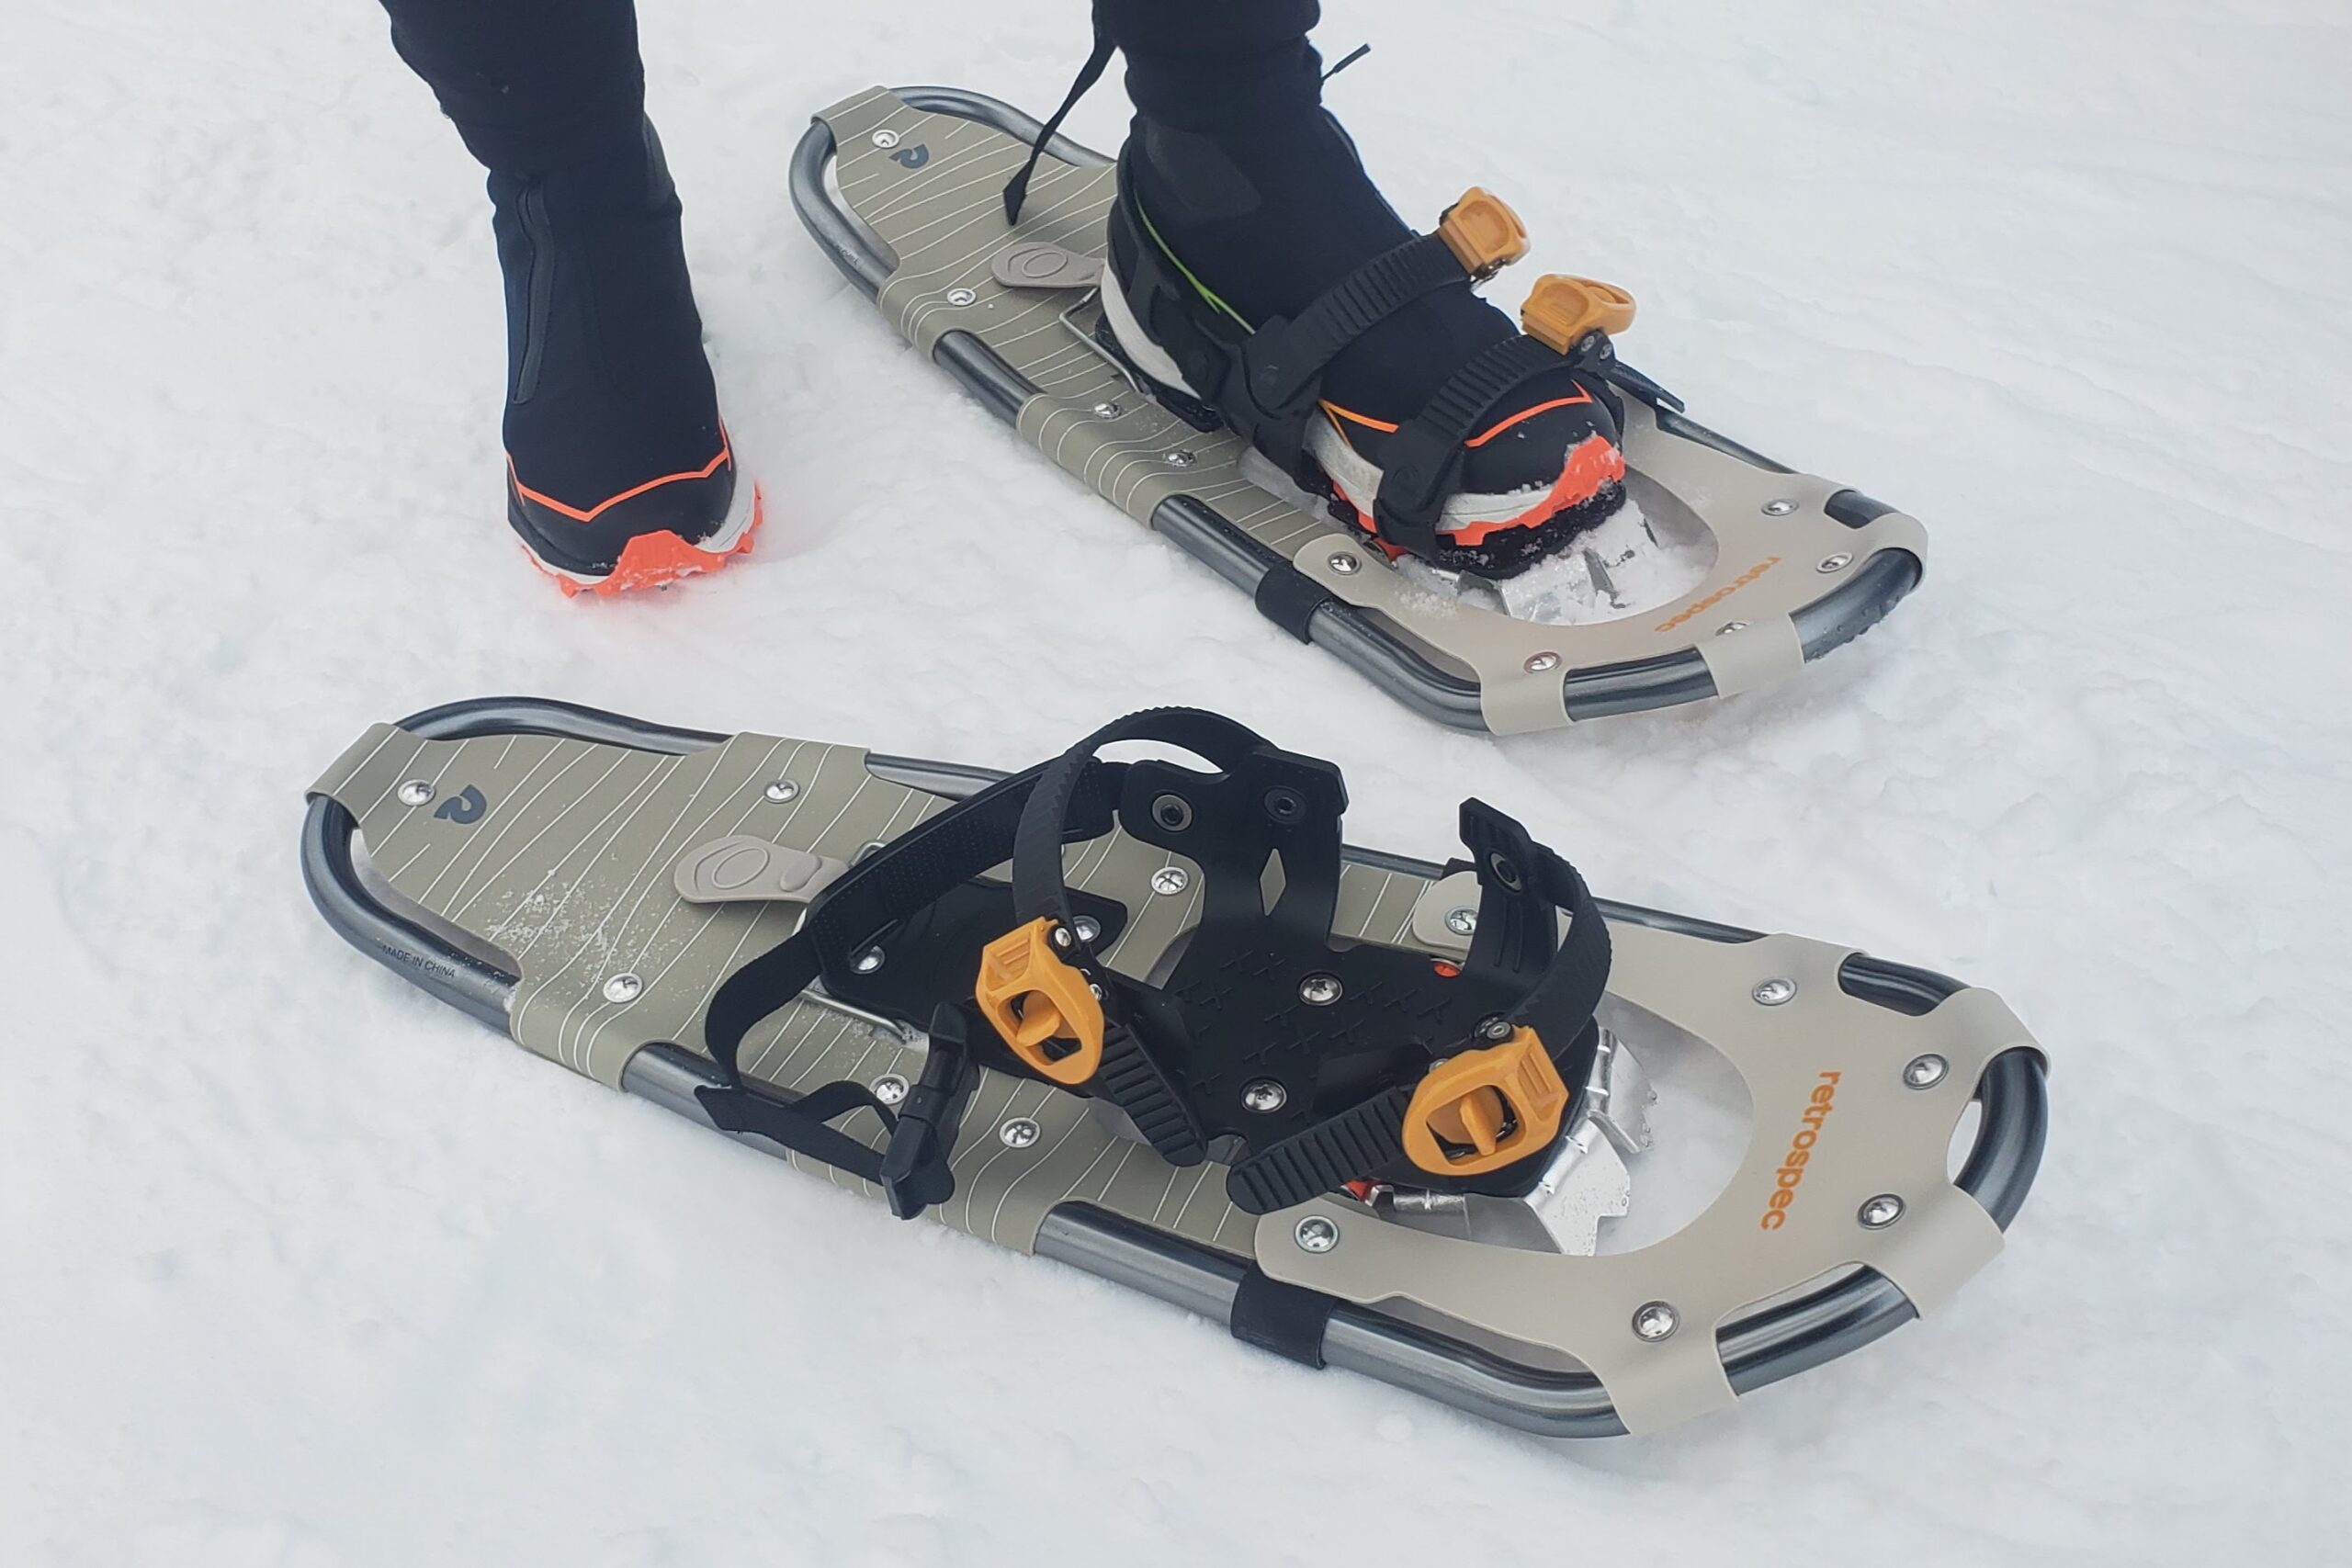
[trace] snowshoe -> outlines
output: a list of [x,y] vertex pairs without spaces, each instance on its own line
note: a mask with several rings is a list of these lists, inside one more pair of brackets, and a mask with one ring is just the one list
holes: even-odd
[[[1525,248],[1516,220],[1496,197],[1474,190],[1427,235],[1350,278],[1292,321],[1220,327],[1175,258],[1156,250],[1111,161],[979,95],[939,88],[872,89],[822,111],[797,147],[790,176],[796,209],[830,256],[905,335],[1055,461],[1244,591],[1286,633],[1332,651],[1420,713],[1459,727],[1511,734],[1757,689],[1784,678],[1875,624],[1920,580],[1926,538],[1918,522],[1855,490],[1784,468],[1687,418],[1679,400],[1617,358],[1612,340],[1631,321],[1630,298],[1590,279],[1545,277],[1521,314],[1528,332],[1473,363],[1418,419],[1351,422],[1317,400],[1317,374],[1337,345],[1427,288],[1489,275]],[[1566,367],[1605,403],[1617,439],[1591,444],[1609,471],[1576,476],[1599,511],[1537,526],[1522,497],[1464,495],[1464,446],[1511,389]],[[1036,147],[1045,154],[1018,203],[1004,195]]]
[[[1227,1324],[1236,1337],[1311,1366],[1342,1366],[1542,1434],[1588,1436],[1655,1430],[1856,1348],[1939,1302],[1996,1252],[2035,1174],[2046,1120],[2043,1062],[2030,1037],[1993,994],[1837,946],[1595,900],[1570,865],[1491,807],[1462,807],[1463,857],[1443,864],[1344,847],[1340,773],[1198,710],[1154,710],[1105,728],[1052,761],[1012,776],[808,740],[674,730],[557,703],[491,698],[373,728],[314,785],[302,841],[305,879],[328,922],[363,953],[539,1054],[918,1216],[1093,1270]],[[1676,1185],[1674,1146],[1651,1146],[1648,1074],[1702,1060],[1745,1087],[1752,1130],[1724,1142],[1725,1183],[1679,1228],[1612,1251]],[[1207,762],[1102,761],[1105,744],[1139,741]],[[1947,1163],[1972,1103],[1964,1160]]]

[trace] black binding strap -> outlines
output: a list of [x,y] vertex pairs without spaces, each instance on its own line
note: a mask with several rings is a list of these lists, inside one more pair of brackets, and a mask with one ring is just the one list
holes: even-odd
[[1025,162],[1001,193],[1007,226],[1017,225],[1035,168],[1069,113],[1102,76],[1116,47],[1098,17],[1095,26],[1092,49],[1061,105],[1041,128]]
[[1525,384],[1565,368],[1569,361],[1536,338],[1521,335],[1500,341],[1472,357],[1439,388],[1418,415],[1405,422],[1382,449],[1382,478],[1374,506],[1374,520],[1384,541],[1422,556],[1435,548],[1444,502],[1457,488],[1466,442],[1498,404]]
[[1450,246],[1438,235],[1419,235],[1363,264],[1326,291],[1292,320],[1269,321],[1244,342],[1242,355],[1250,396],[1260,409],[1275,417],[1311,409],[1324,369],[1347,347],[1404,307],[1442,288],[1468,284],[1472,278]]
[[1314,1369],[1324,1368],[1323,1342],[1340,1299],[1310,1289],[1273,1280],[1253,1262],[1240,1279],[1232,1305],[1228,1327],[1235,1337]]
[[[1507,1022],[1532,1030],[1555,1060],[1571,1053],[1589,1027],[1604,994],[1611,953],[1606,924],[1579,872],[1554,852],[1533,841],[1519,823],[1476,800],[1462,805],[1461,829],[1482,889],[1476,935],[1464,967],[1518,974],[1543,962],[1543,975],[1507,1014]],[[1262,1213],[1296,1205],[1360,1179],[1404,1157],[1403,1127],[1416,1086],[1403,1083],[1253,1154],[1228,1171],[1227,1194],[1245,1212]],[[1570,917],[1566,937],[1553,948],[1559,911]]]

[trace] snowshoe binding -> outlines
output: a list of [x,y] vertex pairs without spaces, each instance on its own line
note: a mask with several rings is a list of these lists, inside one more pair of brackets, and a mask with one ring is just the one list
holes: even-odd
[[[1199,710],[1154,710],[1109,725],[1047,763],[1011,776],[797,739],[676,731],[559,704],[498,698],[372,728],[315,785],[303,840],[305,877],[329,922],[363,952],[545,1055],[917,1215],[1087,1268],[1226,1321],[1237,1337],[1310,1365],[1343,1365],[1534,1431],[1575,1437],[1657,1429],[1854,1348],[1936,1303],[1992,1256],[2033,1178],[2046,1115],[2040,1051],[1997,998],[1849,949],[1596,901],[1574,868],[1491,807],[1462,806],[1463,857],[1442,865],[1344,847],[1340,772]],[[1753,1131],[1725,1146],[1726,1182],[1681,1228],[1611,1251],[1616,1226],[1643,1224],[1653,1165],[1646,1074],[1705,1058],[1745,1085]],[[1139,741],[1203,761],[1102,760],[1104,746]],[[1956,1179],[1947,1151],[1972,1101],[1978,1120]]]
[[[1452,725],[1512,734],[1774,684],[1873,625],[1919,581],[1926,540],[1917,521],[1849,488],[1788,469],[1688,419],[1679,401],[1615,355],[1634,306],[1622,288],[1563,275],[1538,281],[1515,332],[1468,291],[1526,251],[1525,231],[1502,200],[1474,189],[1428,234],[1406,238],[1283,310],[1240,310],[1155,227],[1134,141],[1117,166],[997,101],[958,90],[870,90],[823,111],[801,143],[791,172],[795,207],[829,254],[904,333],[1061,466],[1251,594],[1261,612],[1296,638],[1327,648],[1419,711]],[[1383,354],[1378,375],[1353,368],[1382,338],[1442,304],[1498,324],[1447,337],[1455,357]]]

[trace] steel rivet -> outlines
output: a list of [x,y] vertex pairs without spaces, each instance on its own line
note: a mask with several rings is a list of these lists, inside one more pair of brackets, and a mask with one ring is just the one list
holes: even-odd
[[1342,551],[1331,554],[1328,558],[1328,566],[1333,571],[1340,575],[1352,575],[1361,569],[1361,560],[1351,553]]
[[1103,420],[1111,420],[1120,417],[1124,411],[1122,405],[1114,400],[1106,400],[1095,404],[1091,411],[1094,417]]
[[1443,918],[1443,923],[1447,931],[1456,935],[1467,937],[1475,934],[1477,922],[1477,914],[1475,908],[1465,907],[1450,909]]
[[1269,1113],[1278,1111],[1286,1103],[1287,1094],[1283,1085],[1273,1079],[1259,1079],[1246,1086],[1241,1098],[1245,1107],[1253,1112]]
[[628,1004],[642,993],[643,984],[639,976],[633,973],[623,973],[610,977],[602,987],[602,994],[606,1001],[616,1004]]
[[1932,1088],[1942,1080],[1948,1070],[1949,1064],[1943,1056],[1934,1054],[1927,1054],[1916,1057],[1906,1064],[1903,1071],[1903,1079],[1908,1087],[1918,1090]]
[[910,1086],[904,1077],[897,1074],[886,1074],[873,1081],[871,1090],[876,1100],[887,1106],[895,1106],[906,1100]]
[[876,947],[867,949],[857,956],[853,964],[854,972],[861,975],[871,975],[884,966],[885,955],[881,949]]
[[1818,563],[1817,571],[1826,574],[1838,572],[1850,565],[1854,558],[1850,552],[1840,551],[1831,555]]
[[794,800],[799,792],[799,787],[795,781],[788,779],[778,779],[768,784],[763,792],[765,798],[772,803],[784,804]]
[[1055,946],[1068,950],[1072,944],[1074,940],[1071,931],[1068,929],[1057,925],[1053,928],[1051,939]]
[[1543,651],[1531,656],[1524,661],[1523,667],[1529,673],[1543,673],[1556,668],[1561,662],[1560,655],[1552,651]]
[[1329,1219],[1318,1215],[1310,1215],[1299,1221],[1294,1231],[1295,1244],[1303,1250],[1315,1254],[1329,1253],[1339,1244],[1340,1233],[1338,1225]]
[[974,289],[963,287],[958,287],[948,291],[945,297],[947,304],[956,307],[966,307],[974,304],[978,297]]
[[412,780],[401,784],[397,793],[400,802],[410,807],[419,807],[428,803],[435,796],[435,787],[432,783],[423,780]]
[[1661,1342],[1672,1337],[1679,1327],[1679,1314],[1671,1304],[1663,1301],[1654,1301],[1638,1307],[1631,1321],[1632,1329],[1638,1338],[1650,1343]]
[[872,145],[886,150],[894,148],[899,144],[900,138],[897,131],[888,129],[875,130],[871,137]]
[[1163,461],[1170,467],[1181,468],[1191,467],[1196,460],[1196,455],[1189,449],[1179,448],[1170,450],[1164,454]]
[[1170,865],[1164,866],[1152,874],[1149,886],[1155,894],[1170,895],[1181,893],[1189,886],[1189,875],[1182,867]]
[[1774,977],[1765,980],[1755,987],[1751,994],[1754,1000],[1763,1006],[1777,1007],[1790,1001],[1798,992],[1797,983],[1788,977]]
[[1336,1002],[1343,993],[1341,983],[1336,976],[1327,974],[1315,974],[1305,978],[1299,986],[1299,995],[1308,1005],[1321,1007]]
[[1091,943],[1100,937],[1102,929],[1099,921],[1090,916],[1081,915],[1075,918],[1074,924],[1077,935],[1081,940]]
[[1037,1122],[1028,1118],[1017,1118],[1004,1122],[1000,1130],[1000,1141],[1007,1147],[1017,1149],[1028,1147],[1035,1144],[1041,1135],[1041,1131]]
[[1494,1043],[1508,1041],[1516,1031],[1508,1019],[1500,1015],[1494,1015],[1481,1021],[1476,1031],[1482,1039]]
[[1781,498],[1773,500],[1764,504],[1762,511],[1767,515],[1775,517],[1787,516],[1799,509],[1799,502],[1792,499]]
[[1749,623],[1736,620],[1727,623],[1718,629],[1717,636],[1724,636],[1747,629]]
[[1905,1211],[1902,1198],[1893,1194],[1879,1194],[1866,1201],[1858,1211],[1858,1219],[1863,1227],[1872,1229],[1883,1229],[1897,1222]]

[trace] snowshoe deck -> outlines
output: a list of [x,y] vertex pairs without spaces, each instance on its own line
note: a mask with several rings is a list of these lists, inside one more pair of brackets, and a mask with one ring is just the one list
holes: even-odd
[[[1541,1434],[1590,1436],[1654,1430],[1859,1347],[1938,1303],[1994,1254],[2034,1176],[2047,1115],[2041,1053],[1997,997],[1841,947],[1603,902],[1616,962],[1599,1018],[1608,1038],[1557,1165],[1531,1197],[1412,1223],[1376,1198],[1329,1197],[1258,1215],[1235,1205],[1216,1163],[1171,1166],[1093,1102],[1030,1077],[980,1071],[953,1142],[953,1192],[928,1213],[972,1235],[1070,1262],[1230,1325],[1237,1336],[1316,1366],[1343,1366]],[[370,728],[314,785],[302,842],[305,880],[334,929],[411,982],[571,1069],[712,1125],[705,1023],[721,982],[795,932],[820,890],[865,856],[996,781],[997,774],[808,740],[679,731],[553,702],[490,698]],[[1690,1224],[1637,1251],[1589,1256],[1598,1221],[1625,1209],[1625,1155],[1643,1144],[1639,1053],[1695,1041],[1714,1048],[1746,1082],[1752,1132],[1729,1184]],[[844,1080],[899,1104],[924,1077],[924,1035],[857,1003],[811,990],[757,1021],[736,1054],[745,1077],[785,1098]],[[1201,923],[1199,865],[1113,825],[1063,855],[1071,898],[1098,922],[1103,963],[1125,975],[1148,975]],[[1333,934],[1462,964],[1479,897],[1473,873],[1349,848],[1340,869]],[[1979,1110],[1964,1166],[1949,1177],[1947,1150],[1970,1103]],[[791,1162],[874,1196],[876,1185],[789,1152]],[[843,1128],[878,1148],[882,1122],[860,1110]],[[1553,1239],[1498,1238],[1495,1224],[1513,1216]],[[895,953],[876,984],[908,966]]]
[[1789,470],[1673,412],[1626,399],[1627,488],[1651,523],[1713,552],[1703,576],[1677,600],[1599,624],[1549,625],[1445,597],[1395,565],[1361,533],[1276,496],[1243,474],[1248,449],[1229,432],[1200,429],[1148,394],[1099,344],[1096,290],[1114,174],[1103,156],[1056,137],[1017,226],[1006,226],[1000,194],[1042,129],[1023,113],[977,94],[940,88],[871,89],[822,111],[796,151],[790,186],[802,220],[844,274],[876,302],[896,328],[1061,467],[1243,590],[1277,626],[1335,654],[1420,713],[1456,727],[1512,734],[1757,689],[1784,678],[1875,624],[1921,577],[1926,535],[1917,521],[1838,482]]

